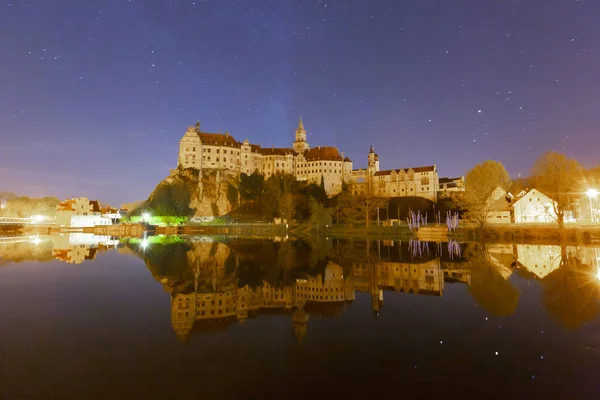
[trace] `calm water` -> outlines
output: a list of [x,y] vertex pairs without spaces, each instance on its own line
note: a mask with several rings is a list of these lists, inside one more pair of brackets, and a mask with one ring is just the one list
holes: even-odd
[[398,398],[460,397],[465,398],[539,398],[592,399],[600,393],[599,249],[552,246],[401,242],[253,240],[194,237],[156,237],[126,242],[78,234],[69,236],[0,239],[0,398],[106,399],[111,398]]

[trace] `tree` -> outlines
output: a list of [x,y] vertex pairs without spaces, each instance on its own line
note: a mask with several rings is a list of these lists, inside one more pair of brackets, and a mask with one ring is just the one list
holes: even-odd
[[377,208],[385,208],[390,200],[386,198],[376,197],[368,193],[360,193],[356,198],[359,215],[365,215],[365,221],[367,228],[369,225],[369,218]]
[[363,214],[359,209],[357,198],[350,193],[342,191],[334,199],[334,210],[336,219],[336,223],[342,222],[347,224],[349,223],[353,223]]
[[577,193],[583,177],[582,168],[576,160],[571,159],[560,153],[554,152],[548,152],[540,157],[534,165],[531,172],[535,188],[549,197],[553,200],[553,210],[560,230],[564,229],[564,220],[565,212],[573,201],[573,198]]
[[320,203],[313,198],[310,198],[310,224],[319,231],[320,231],[324,228],[331,223],[330,210]]
[[488,160],[477,165],[467,173],[465,181],[465,194],[463,199],[466,210],[466,216],[477,224],[481,229],[485,225],[492,201],[494,200],[493,195],[497,188],[505,190],[509,188],[510,184],[510,178],[503,164],[497,161]]
[[9,199],[5,209],[1,210],[1,215],[10,217],[29,218],[35,215],[40,215],[52,217],[56,214],[56,206],[60,203],[59,199],[54,197],[34,198],[30,198],[25,196]]
[[255,200],[259,198],[262,192],[264,183],[264,177],[257,172],[255,172],[250,175],[243,173],[240,176],[239,190],[241,198],[246,201],[251,200]]
[[290,222],[295,218],[296,214],[296,208],[297,196],[291,192],[287,192],[282,195],[279,201],[279,211],[281,216],[286,219]]

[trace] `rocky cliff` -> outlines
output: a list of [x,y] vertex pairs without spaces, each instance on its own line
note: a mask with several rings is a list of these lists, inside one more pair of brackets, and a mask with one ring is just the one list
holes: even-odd
[[140,208],[152,211],[154,215],[169,216],[183,216],[203,218],[219,217],[229,213],[238,200],[238,187],[239,177],[236,173],[229,171],[217,171],[201,172],[195,169],[176,169],[171,171],[170,175],[161,182],[157,186]]

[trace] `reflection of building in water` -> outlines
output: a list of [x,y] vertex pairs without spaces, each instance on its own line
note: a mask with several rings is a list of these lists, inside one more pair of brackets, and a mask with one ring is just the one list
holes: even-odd
[[354,264],[352,270],[352,279],[354,282],[354,287],[357,291],[371,293],[373,311],[377,316],[383,304],[383,291],[386,290],[409,293],[442,296],[443,292],[444,276],[442,272],[439,257],[431,260],[420,263],[408,263],[381,261],[371,264]]
[[518,244],[513,246],[515,246],[516,258],[520,266],[528,270],[538,278],[543,279],[554,271],[560,268],[563,254],[569,259],[576,259],[583,266],[592,272],[596,272],[600,270],[600,248],[571,246],[565,246],[563,251],[560,246],[552,245],[540,245]]
[[540,245],[525,245],[517,244],[516,247],[518,256],[517,257],[517,261],[523,266],[539,278],[542,279],[560,266],[561,260],[561,250],[560,246]]
[[506,280],[511,276],[513,272],[512,267],[515,257],[514,251],[515,251],[513,244],[494,244],[487,246],[487,252],[489,256],[489,260],[491,264],[495,267],[499,274]]
[[97,236],[92,234],[76,233],[58,235],[53,237],[53,242],[52,255],[57,259],[64,262],[74,264],[79,264],[85,261],[94,259],[99,250],[104,250],[111,246],[116,246],[119,240],[114,240],[109,236]]
[[438,258],[421,263],[378,262],[369,265],[357,264],[352,267],[352,275],[344,278],[342,266],[330,261],[325,267],[324,273],[302,279],[296,279],[291,286],[275,287],[265,281],[255,289],[247,285],[238,289],[233,283],[222,285],[214,285],[215,290],[209,293],[200,292],[196,281],[195,292],[174,294],[171,300],[173,328],[180,339],[185,340],[191,332],[205,332],[225,329],[236,321],[242,324],[248,319],[263,314],[292,314],[295,335],[300,343],[306,336],[309,315],[336,316],[342,312],[347,303],[355,300],[355,291],[371,293],[373,311],[377,316],[383,304],[383,290],[390,290],[409,293],[442,296],[444,278]]
[[337,264],[330,262],[325,269],[324,275],[319,275],[305,279],[298,279],[291,286],[275,287],[264,281],[258,288],[254,289],[247,285],[240,288],[230,285],[226,287],[220,288],[218,292],[204,293],[194,292],[186,294],[177,294],[172,296],[172,325],[177,334],[181,339],[185,339],[191,331],[209,331],[217,329],[225,329],[236,320],[243,324],[248,318],[263,314],[283,313],[287,314],[296,308],[294,316],[295,332],[303,338],[305,334],[308,317],[308,313],[327,315],[333,304],[333,309],[343,309],[345,301],[354,300],[354,292],[352,288],[352,281],[343,277],[342,268]]

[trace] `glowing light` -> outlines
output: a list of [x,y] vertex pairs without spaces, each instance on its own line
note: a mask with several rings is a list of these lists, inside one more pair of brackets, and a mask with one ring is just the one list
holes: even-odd
[[144,251],[148,246],[149,244],[147,239],[145,237],[141,242],[140,246]]
[[597,271],[596,279],[597,278],[600,282],[600,267]]
[[151,217],[151,216],[148,212],[144,212],[142,215],[142,218],[144,222],[149,222],[149,221]]
[[41,244],[41,240],[40,240],[38,235],[36,235],[35,239],[31,240],[33,241],[31,242],[37,246],[40,242]]
[[596,198],[598,196],[599,192],[598,190],[594,189],[588,189],[586,193],[587,196],[591,198]]
[[40,215],[35,215],[31,217],[31,221],[32,220],[36,223],[38,223],[42,222],[45,218],[44,216]]

